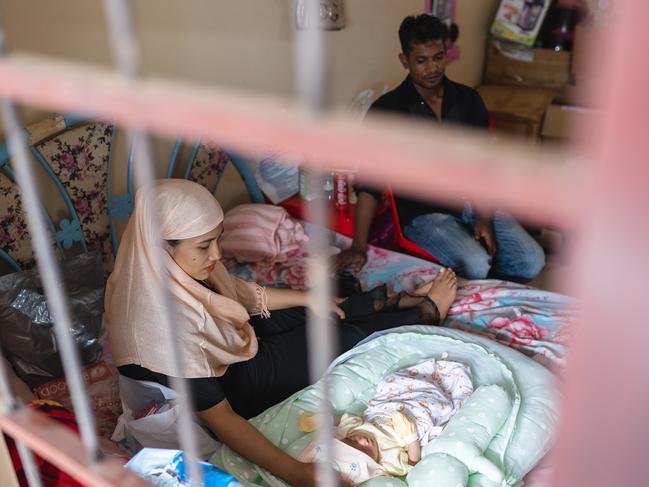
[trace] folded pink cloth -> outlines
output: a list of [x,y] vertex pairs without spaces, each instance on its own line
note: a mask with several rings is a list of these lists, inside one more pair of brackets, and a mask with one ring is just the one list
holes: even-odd
[[224,231],[219,244],[224,257],[233,257],[239,262],[255,262],[270,263],[286,261],[288,253],[299,248],[302,243],[308,241],[308,237],[305,233],[302,225],[291,218],[285,209],[277,206],[261,204],[246,204],[238,206],[226,213],[224,221]]

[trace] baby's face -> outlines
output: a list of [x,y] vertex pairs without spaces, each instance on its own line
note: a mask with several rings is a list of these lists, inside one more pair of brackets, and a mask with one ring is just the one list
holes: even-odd
[[342,441],[356,449],[366,454],[372,458],[375,462],[379,462],[379,455],[378,448],[375,442],[371,439],[363,435],[358,434],[354,434],[347,437],[342,440]]

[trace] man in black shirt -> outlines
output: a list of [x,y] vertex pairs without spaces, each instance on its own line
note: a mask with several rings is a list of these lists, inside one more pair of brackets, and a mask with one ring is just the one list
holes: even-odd
[[[439,259],[443,265],[453,268],[458,275],[479,280],[489,275],[517,281],[532,280],[543,268],[545,260],[542,248],[516,221],[499,211],[492,215],[480,214],[467,203],[463,208],[451,208],[432,203],[395,195],[395,199],[400,222],[407,237]],[[405,18],[399,30],[402,51],[399,55],[400,62],[410,73],[397,88],[380,97],[370,108],[369,113],[386,112],[404,114],[421,119],[424,124],[454,123],[483,128],[488,127],[488,114],[480,95],[470,87],[451,81],[445,76],[446,58],[446,27],[438,18],[423,14]],[[354,238],[351,248],[336,256],[337,268],[353,267],[359,271],[367,260],[367,242],[371,221],[378,205],[381,191],[361,186],[357,206]]]

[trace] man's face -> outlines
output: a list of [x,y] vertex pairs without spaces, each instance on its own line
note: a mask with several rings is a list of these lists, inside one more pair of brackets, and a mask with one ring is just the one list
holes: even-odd
[[443,41],[439,40],[432,40],[427,42],[411,44],[411,52],[407,55],[402,53],[398,55],[404,68],[408,69],[414,83],[424,89],[435,89],[441,82],[445,73],[446,63],[446,53]]

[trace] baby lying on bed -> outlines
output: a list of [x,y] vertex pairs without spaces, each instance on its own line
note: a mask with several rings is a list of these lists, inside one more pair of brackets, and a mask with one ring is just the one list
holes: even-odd
[[[421,448],[437,435],[473,392],[473,386],[469,367],[462,363],[445,360],[427,359],[417,364],[386,376],[379,384],[362,417],[345,413],[337,422],[333,456],[333,464],[346,482],[357,485],[375,476],[384,475],[403,476],[419,461]],[[317,461],[321,459],[321,445],[313,441],[298,458],[302,461]],[[320,422],[317,414],[305,412],[300,419],[300,428],[306,432],[314,431]]]

